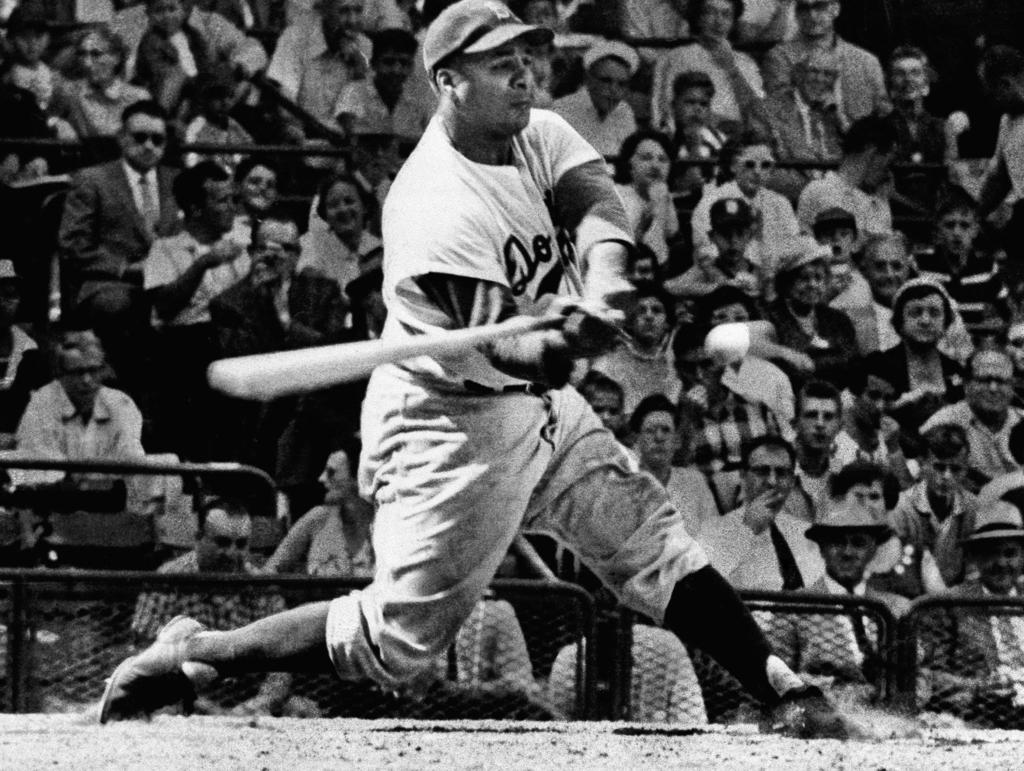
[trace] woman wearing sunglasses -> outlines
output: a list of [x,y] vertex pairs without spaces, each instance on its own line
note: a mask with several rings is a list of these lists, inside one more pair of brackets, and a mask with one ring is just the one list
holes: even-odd
[[773,296],[771,284],[775,261],[766,245],[783,243],[799,234],[799,225],[792,206],[785,197],[766,186],[774,171],[775,163],[773,152],[765,139],[757,134],[745,134],[736,141],[725,144],[719,156],[718,187],[706,188],[692,215],[691,223],[694,248],[710,244],[710,210],[714,201],[725,198],[741,198],[748,203],[755,215],[753,242],[747,251],[747,257],[761,268],[768,284],[764,289],[768,298]]

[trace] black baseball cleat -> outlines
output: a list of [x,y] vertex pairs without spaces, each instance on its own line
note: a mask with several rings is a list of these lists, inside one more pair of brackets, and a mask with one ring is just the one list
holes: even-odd
[[779,703],[767,712],[760,728],[765,732],[806,739],[813,738],[824,738],[846,740],[860,737],[862,733],[850,720],[843,715],[818,687],[807,685],[786,692]]
[[143,717],[147,718],[157,709],[194,698],[196,685],[207,684],[217,677],[216,671],[208,665],[192,662],[184,663],[181,658],[185,642],[197,633],[205,630],[205,625],[186,616],[176,616],[161,629],[152,645],[142,652],[121,662],[107,681],[100,703],[99,723]]

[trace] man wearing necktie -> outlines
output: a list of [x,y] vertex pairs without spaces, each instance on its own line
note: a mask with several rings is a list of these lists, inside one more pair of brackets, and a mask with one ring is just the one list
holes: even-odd
[[1024,522],[1019,508],[1004,498],[982,508],[978,513],[973,530],[962,542],[970,578],[952,589],[950,594],[956,597],[990,599],[993,605],[955,607],[926,617],[920,633],[920,670],[917,693],[927,709],[951,712],[982,726],[1012,729],[1024,729],[1024,603],[1020,603],[1022,573],[1024,569]]
[[[854,607],[833,614],[813,615],[781,614],[773,616],[766,633],[785,661],[805,678],[809,678],[820,686],[851,686],[855,697],[867,701],[875,696],[883,674],[877,626],[871,616]],[[901,596],[871,589],[866,585],[866,569],[880,545],[891,536],[891,528],[878,522],[866,507],[850,498],[833,504],[827,515],[806,531],[807,538],[817,543],[825,568],[825,575],[805,588],[809,593],[859,597],[882,601],[897,618],[905,614],[910,602]]]

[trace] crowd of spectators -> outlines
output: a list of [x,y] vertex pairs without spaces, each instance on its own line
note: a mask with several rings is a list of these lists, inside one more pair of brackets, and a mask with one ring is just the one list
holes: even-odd
[[[925,29],[855,25],[841,0],[517,0],[512,10],[557,32],[552,46],[531,52],[536,105],[560,114],[605,156],[635,235],[629,270],[638,292],[621,347],[577,368],[573,382],[639,463],[664,483],[716,568],[738,588],[875,596],[899,616],[912,598],[948,590],[1003,595],[1016,593],[1022,567],[1024,476],[1024,274],[1022,266],[1024,58],[1004,24],[972,20],[983,46],[963,48],[958,72]],[[391,181],[432,116],[435,97],[419,63],[418,40],[445,0],[162,0],[61,3],[6,2],[0,65],[0,134],[7,140],[0,152],[1,219],[12,239],[0,258],[0,440],[6,450],[53,460],[175,458],[250,463],[271,475],[282,495],[282,521],[296,523],[260,568],[248,563],[249,515],[230,501],[196,499],[196,548],[161,568],[174,571],[253,570],[364,577],[373,570],[372,516],[353,489],[362,384],[254,404],[211,392],[205,368],[217,358],[376,338],[383,326],[380,211]],[[768,624],[769,634],[796,670],[834,682],[872,685],[879,673],[870,630],[855,616]],[[494,662],[456,661],[474,682],[515,682],[527,702],[540,698],[511,605],[482,602],[460,651],[494,649]],[[8,487],[63,493],[108,493],[137,515],[152,515],[154,486],[97,474],[11,469]],[[62,539],[51,523],[15,515],[4,520],[5,560],[38,565]],[[760,341],[740,362],[721,361],[703,343],[712,326],[751,321]],[[999,695],[1023,710],[1024,628],[995,633],[997,658],[1012,672]],[[957,651],[932,650],[926,659],[937,679],[962,677]],[[285,710],[288,683],[272,681],[253,698],[267,711]],[[132,628],[151,637],[163,602],[143,597]],[[969,690],[942,703],[970,715],[979,694]],[[972,82],[978,87],[958,101],[942,84]],[[575,672],[574,652],[566,648],[557,665]],[[991,157],[981,176],[969,157]],[[678,677],[696,682],[688,663]]]

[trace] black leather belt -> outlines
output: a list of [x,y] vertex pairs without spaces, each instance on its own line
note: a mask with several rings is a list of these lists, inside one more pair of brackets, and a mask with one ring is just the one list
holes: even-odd
[[483,395],[488,394],[515,393],[524,393],[534,395],[540,395],[550,389],[544,384],[532,382],[508,385],[498,389],[489,387],[470,380],[463,380],[464,388],[471,393]]

